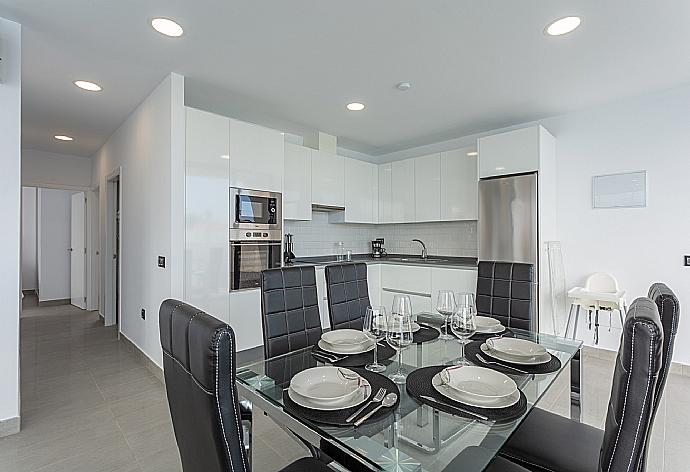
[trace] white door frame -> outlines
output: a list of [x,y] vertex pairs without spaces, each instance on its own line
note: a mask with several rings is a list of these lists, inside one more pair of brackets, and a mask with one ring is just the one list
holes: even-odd
[[[104,280],[104,322],[106,326],[117,324],[118,337],[121,331],[122,293],[122,261],[123,257],[122,248],[123,222],[122,202],[123,191],[122,168],[120,167],[105,178],[105,200],[106,204],[105,221],[105,242],[102,254],[102,272]],[[117,249],[119,256],[117,260],[119,277],[116,293],[115,289],[114,274],[116,268],[113,256],[115,252],[115,210],[118,206],[120,211],[119,220],[119,245]],[[119,180],[119,200],[116,207],[116,180]],[[119,301],[116,314],[115,312],[115,297],[119,292]]]
[[86,242],[87,252],[87,310],[96,311],[103,317],[103,308],[101,302],[101,288],[102,284],[100,267],[101,267],[100,251],[101,245],[100,236],[101,232],[100,227],[100,190],[99,186],[94,186],[87,194],[87,238]]
[[[87,270],[87,214],[87,196],[85,192],[78,192],[70,195],[71,224],[70,222],[70,298],[71,304],[82,309],[87,309],[87,295],[88,291]],[[74,224],[75,218],[75,205],[80,208],[82,215],[82,221],[80,227],[75,228]],[[74,231],[81,233],[81,247],[74,247],[75,237]],[[82,259],[81,267],[75,267],[75,259],[78,261]],[[75,292],[75,285],[79,289]],[[75,203],[75,198],[78,199]]]

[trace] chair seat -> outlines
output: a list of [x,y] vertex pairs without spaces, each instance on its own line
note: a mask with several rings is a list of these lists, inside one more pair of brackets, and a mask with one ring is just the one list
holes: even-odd
[[282,472],[332,472],[334,471],[323,462],[314,458],[308,457],[300,459],[284,468],[279,471]]
[[499,456],[497,456],[484,470],[484,472],[529,472],[529,470],[509,460]]
[[604,435],[604,431],[537,408],[535,408],[528,416],[504,446],[500,454],[532,471],[585,472],[597,472]]

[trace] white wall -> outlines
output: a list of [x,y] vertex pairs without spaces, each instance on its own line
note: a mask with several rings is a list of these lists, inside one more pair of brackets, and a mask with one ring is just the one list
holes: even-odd
[[0,84],[0,154],[2,161],[2,172],[0,172],[0,220],[4,226],[0,236],[0,298],[2,302],[2,312],[0,320],[0,435],[16,433],[19,429],[20,402],[19,389],[19,361],[20,263],[20,239],[21,217],[20,209],[21,187],[20,165],[21,115],[21,26],[16,23],[0,18],[0,48],[2,60],[2,80]]
[[[179,296],[177,291],[184,283],[176,278],[183,273],[178,264],[183,264],[183,248],[178,239],[184,232],[184,213],[184,173],[179,172],[180,164],[184,170],[184,118],[184,84],[184,78],[173,73],[163,81],[129,117],[94,156],[92,183],[100,188],[100,221],[101,247],[105,249],[106,207],[106,178],[121,167],[122,221],[121,332],[160,366],[162,361],[158,327],[158,308],[163,300],[173,295]],[[103,271],[109,271],[111,260],[103,250],[101,259]],[[157,255],[167,256],[167,268],[157,266]],[[146,310],[146,320],[140,319],[141,308]],[[182,224],[173,228],[172,222],[181,220]]]
[[74,192],[66,190],[48,189],[38,188],[37,212],[38,277],[38,301],[61,300],[70,298],[70,257],[71,215],[71,196]]
[[23,186],[46,187],[66,187],[83,190],[87,190],[91,184],[91,159],[87,158],[28,149],[22,149],[22,182]]
[[33,187],[24,187],[22,190],[22,221],[21,226],[22,230],[21,267],[21,276],[22,290],[35,290],[38,286],[37,257],[37,189]]

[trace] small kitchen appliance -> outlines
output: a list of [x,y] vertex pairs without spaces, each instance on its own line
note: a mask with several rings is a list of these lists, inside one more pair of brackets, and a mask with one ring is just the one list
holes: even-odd
[[379,258],[383,257],[387,255],[385,248],[383,247],[384,243],[384,238],[378,238],[375,240],[371,241],[372,249],[372,258]]

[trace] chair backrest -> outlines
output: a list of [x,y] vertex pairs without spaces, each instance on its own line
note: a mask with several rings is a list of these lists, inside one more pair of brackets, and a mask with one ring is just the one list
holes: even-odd
[[[652,415],[652,423],[653,423],[665,386],[672,362],[674,344],[678,326],[680,313],[680,307],[678,299],[672,291],[663,283],[655,283],[650,287],[648,296],[657,306],[659,313],[663,330],[663,342],[661,368],[655,392],[655,397]],[[643,461],[642,460],[643,471],[646,466],[646,455],[648,450],[650,433],[648,431]]]
[[489,261],[479,261],[478,266],[476,301],[478,314],[482,316],[489,316],[500,320],[504,326],[535,331],[536,327],[535,318],[536,314],[534,296],[535,292],[534,279],[534,268],[533,264]]
[[235,340],[233,331],[228,325],[196,308],[176,300],[169,299],[162,303],[159,312],[159,322],[166,390],[176,439],[184,472],[248,472],[249,468],[244,451],[237,393],[235,383]]
[[604,472],[642,471],[647,434],[651,428],[657,383],[662,363],[663,331],[656,303],[647,298],[638,298],[630,307],[624,324],[622,336],[614,371],[612,388],[605,425],[604,437],[599,460],[599,471]]
[[313,266],[297,266],[264,270],[261,274],[261,302],[264,348],[264,354],[266,359],[288,353],[317,343],[321,336],[322,332],[318,301],[315,270]]
[[585,286],[586,289],[593,292],[604,293],[615,293],[619,291],[619,287],[617,279],[611,274],[600,272],[592,274],[586,279]]
[[370,304],[368,289],[367,272],[367,265],[363,263],[345,263],[325,266],[325,273],[331,330],[346,328],[361,330],[363,326],[363,319]]

